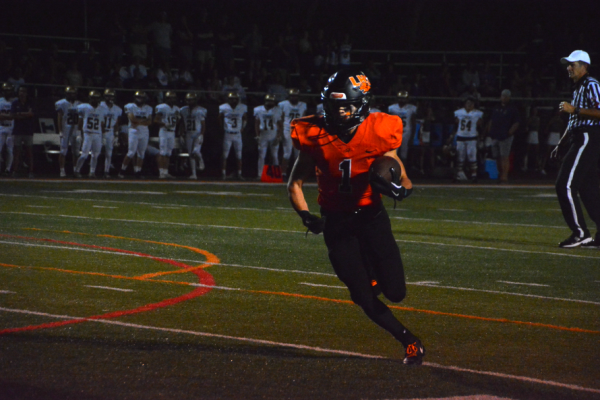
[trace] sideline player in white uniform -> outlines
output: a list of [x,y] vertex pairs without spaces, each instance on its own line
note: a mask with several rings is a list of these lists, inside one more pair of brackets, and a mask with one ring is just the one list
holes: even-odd
[[482,124],[483,112],[474,108],[474,98],[470,97],[466,99],[464,107],[454,112],[457,129],[454,135],[448,139],[448,144],[456,137],[456,149],[457,153],[456,158],[456,176],[454,180],[461,181],[467,180],[464,170],[465,159],[469,162],[470,178],[475,183],[477,179],[477,152],[478,128],[480,129]]
[[307,108],[307,103],[299,101],[299,90],[294,88],[288,90],[289,97],[288,100],[283,101],[278,104],[279,108],[282,110],[283,116],[283,138],[282,143],[283,153],[283,157],[281,165],[282,173],[285,181],[286,178],[288,165],[293,150],[294,157],[298,156],[299,151],[293,147],[291,136],[291,120],[305,116]]
[[409,93],[405,91],[400,91],[397,95],[398,99],[398,103],[393,104],[388,107],[388,114],[399,116],[401,118],[403,127],[402,141],[400,149],[400,157],[407,166],[407,159],[410,147],[410,142],[413,137],[416,124],[415,123],[417,108],[414,104],[408,104]]
[[230,92],[227,97],[227,102],[219,106],[219,124],[224,133],[222,169],[222,179],[226,179],[226,170],[227,160],[232,144],[234,149],[237,162],[237,178],[243,181],[242,172],[242,132],[246,126],[247,118],[247,105],[240,103],[239,96],[236,92]]
[[149,126],[152,122],[152,107],[146,104],[146,93],[138,90],[135,94],[135,99],[134,103],[130,103],[125,106],[125,112],[129,120],[128,139],[128,152],[123,161],[118,177],[123,178],[129,164],[137,153],[136,165],[134,167],[134,175],[138,178],[142,177],[141,172],[146,149],[149,139]]
[[2,84],[3,96],[0,100],[0,160],[2,157],[2,152],[4,147],[6,147],[6,151],[5,168],[4,175],[8,175],[13,161],[13,152],[14,142],[12,134],[13,128],[12,103],[15,98],[14,86],[9,82]]
[[105,152],[105,157],[104,178],[110,178],[110,174],[109,174],[112,163],[112,155],[114,144],[117,139],[118,133],[120,129],[120,119],[123,113],[122,109],[118,105],[114,104],[115,92],[113,89],[106,89],[104,92],[104,101],[100,104],[107,108],[107,113],[104,120],[105,126],[105,130],[103,136],[103,141]]
[[159,134],[159,148],[160,152],[159,163],[159,179],[173,179],[174,177],[168,173],[170,158],[175,145],[175,133],[180,117],[180,108],[176,105],[177,99],[176,93],[172,91],[168,91],[165,96],[165,103],[157,105],[155,109],[155,113],[154,122],[160,127]]
[[261,177],[267,151],[269,147],[272,160],[272,165],[279,166],[278,154],[279,144],[282,138],[283,118],[281,109],[275,105],[275,95],[271,94],[266,94],[264,101],[264,105],[258,106],[254,108],[255,128],[256,139],[258,142],[258,179]]
[[186,106],[182,107],[180,111],[182,120],[181,127],[182,134],[185,138],[185,143],[188,154],[191,171],[190,179],[197,179],[196,166],[201,171],[205,169],[205,165],[201,153],[201,148],[203,141],[206,128],[205,120],[207,114],[207,110],[197,104],[197,95],[192,92],[186,93]]
[[84,132],[84,139],[82,147],[82,151],[74,169],[74,173],[77,178],[81,178],[80,170],[87,159],[91,150],[92,155],[90,165],[89,178],[95,178],[95,171],[99,154],[102,148],[102,140],[105,130],[105,120],[108,110],[106,107],[100,104],[100,98],[101,96],[99,91],[92,90],[89,94],[89,103],[80,104],[77,108],[79,116],[79,129]]
[[75,166],[78,159],[81,142],[80,132],[78,126],[78,116],[77,107],[80,103],[77,99],[77,88],[70,86],[65,88],[65,98],[60,100],[55,103],[55,107],[57,112],[57,119],[60,138],[60,152],[59,156],[60,176],[66,178],[65,165],[65,160],[70,144],[73,160],[73,166]]

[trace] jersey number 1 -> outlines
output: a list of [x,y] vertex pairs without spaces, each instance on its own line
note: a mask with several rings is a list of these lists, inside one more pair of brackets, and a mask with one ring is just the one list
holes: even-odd
[[344,159],[339,165],[339,170],[342,171],[342,178],[341,182],[339,186],[339,192],[344,193],[352,193],[352,188],[350,183],[351,173],[351,159]]

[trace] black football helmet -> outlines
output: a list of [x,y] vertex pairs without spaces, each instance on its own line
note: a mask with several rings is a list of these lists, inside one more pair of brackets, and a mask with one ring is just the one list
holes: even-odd
[[[369,114],[371,96],[371,83],[365,74],[361,71],[348,69],[339,71],[332,75],[329,79],[321,94],[323,105],[324,118],[326,127],[336,133],[345,133],[362,123]],[[354,112],[347,112],[344,116],[340,111],[340,107],[346,107],[351,105],[357,108]]]

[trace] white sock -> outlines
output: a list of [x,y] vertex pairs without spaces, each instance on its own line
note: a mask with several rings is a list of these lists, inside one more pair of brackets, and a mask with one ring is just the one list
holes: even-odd
[[136,173],[141,171],[141,167],[137,166],[134,166],[134,172]]
[[226,171],[224,168],[222,171],[222,175],[225,176],[226,175]]
[[192,156],[189,161],[190,163],[190,167],[193,172],[193,174],[195,174],[196,166],[196,161]]
[[122,171],[126,171],[127,167],[125,164],[122,164],[121,169]]

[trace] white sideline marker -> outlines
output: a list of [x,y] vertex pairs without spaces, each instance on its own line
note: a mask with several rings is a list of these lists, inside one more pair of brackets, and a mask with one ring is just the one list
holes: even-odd
[[348,289],[344,286],[336,286],[320,284],[317,284],[305,282],[299,282],[299,284],[308,286],[317,287],[323,287],[339,289]]
[[87,287],[92,288],[109,290],[123,292],[132,292],[135,290],[130,289],[126,289],[111,287],[103,286],[85,285],[83,286]]
[[35,205],[26,205],[26,207],[35,208],[54,208],[54,206]]
[[550,287],[550,285],[533,283],[527,283],[515,282],[499,280],[496,282],[503,283],[517,285],[533,286],[540,287]]
[[[350,357],[356,357],[370,359],[393,360],[383,356],[339,350],[297,344],[278,342],[266,340],[232,336],[212,333],[144,325],[129,323],[113,320],[93,319],[88,322],[93,322],[126,327],[197,336],[202,337],[208,337],[272,346],[298,349],[330,354],[335,354]],[[600,394],[600,389],[535,378],[488,371],[476,370],[454,366],[449,366],[428,362],[423,362],[423,366],[440,369],[495,377],[562,388],[577,391],[581,391]],[[0,307],[0,311],[42,316],[61,319],[80,319],[83,317],[77,317],[51,314],[33,311]]]
[[94,208],[109,209],[117,209],[118,207],[111,206],[107,206],[93,205]]

